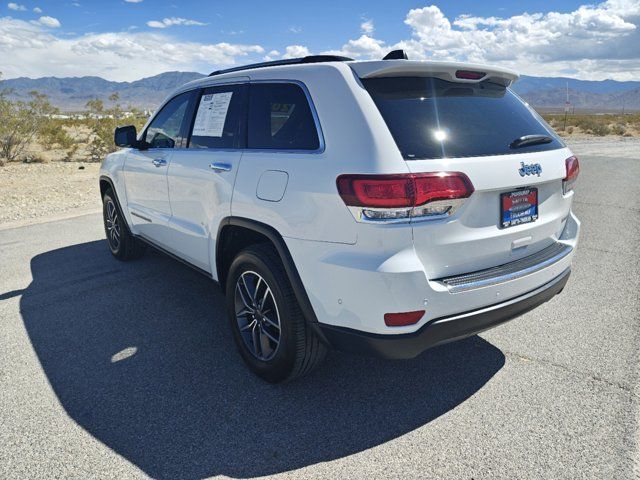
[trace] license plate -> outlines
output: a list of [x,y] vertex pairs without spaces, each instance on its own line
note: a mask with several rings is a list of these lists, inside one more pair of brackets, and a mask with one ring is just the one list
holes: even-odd
[[500,199],[501,201],[501,228],[505,228],[535,221],[538,217],[538,189],[531,187],[508,192],[501,193]]

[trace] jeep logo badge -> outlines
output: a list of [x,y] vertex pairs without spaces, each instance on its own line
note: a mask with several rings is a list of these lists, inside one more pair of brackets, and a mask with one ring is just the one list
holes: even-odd
[[532,175],[537,175],[538,177],[541,175],[542,169],[541,165],[539,163],[526,165],[524,162],[520,162],[521,167],[518,171],[521,177]]

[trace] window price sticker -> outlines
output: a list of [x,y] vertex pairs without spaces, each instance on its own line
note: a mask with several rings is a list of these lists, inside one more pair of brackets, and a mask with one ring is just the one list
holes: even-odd
[[200,102],[194,125],[193,132],[193,136],[218,137],[222,137],[224,126],[233,92],[225,92],[221,93],[207,94],[202,96]]

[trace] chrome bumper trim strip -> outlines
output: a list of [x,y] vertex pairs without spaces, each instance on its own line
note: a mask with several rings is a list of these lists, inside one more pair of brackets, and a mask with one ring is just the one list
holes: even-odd
[[554,264],[568,255],[573,251],[572,247],[566,244],[558,242],[546,248],[535,254],[523,258],[519,260],[495,267],[470,273],[438,279],[436,281],[442,284],[448,289],[450,293],[457,293],[495,285],[518,279],[537,272]]

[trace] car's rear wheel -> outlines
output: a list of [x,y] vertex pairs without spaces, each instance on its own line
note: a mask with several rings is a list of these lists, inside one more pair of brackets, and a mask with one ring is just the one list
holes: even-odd
[[109,249],[115,258],[122,260],[131,260],[141,257],[145,250],[145,244],[131,235],[116,201],[112,190],[108,189],[103,196],[103,217],[105,232]]
[[231,265],[226,284],[228,314],[237,347],[242,357],[251,370],[266,381],[274,383],[293,379],[309,372],[322,361],[326,353],[326,347],[307,325],[300,309],[286,273],[276,252],[269,244],[252,245],[238,254]]

